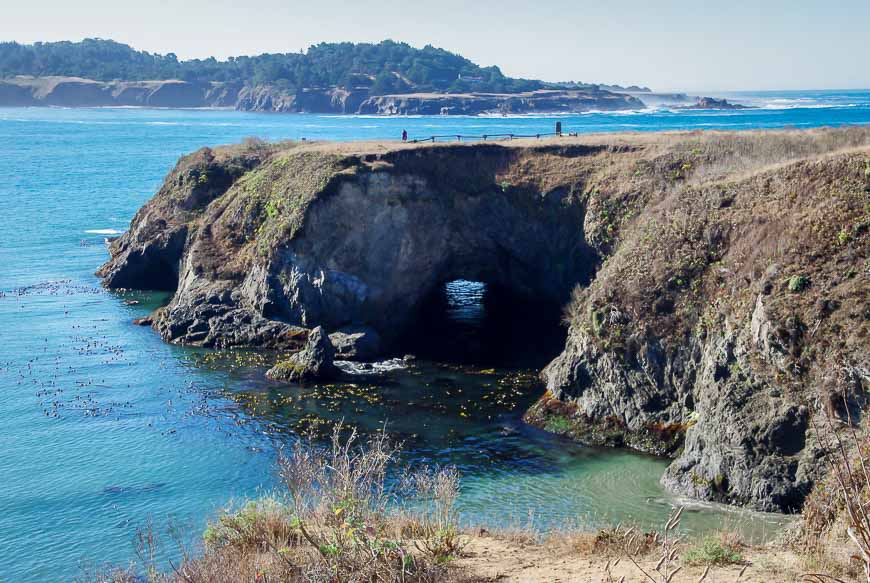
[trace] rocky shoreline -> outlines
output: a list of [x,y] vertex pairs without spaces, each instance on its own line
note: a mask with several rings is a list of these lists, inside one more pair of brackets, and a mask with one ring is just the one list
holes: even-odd
[[269,84],[252,86],[241,83],[167,81],[118,81],[104,82],[72,77],[22,77],[0,79],[0,106],[124,107],[203,108],[230,108],[243,111],[299,113],[414,115],[474,115],[486,113],[539,113],[625,110],[644,108],[643,102],[635,96],[593,88],[572,90],[543,90],[509,94],[487,93],[420,93],[389,95],[375,95],[364,89],[351,90],[340,88],[312,88],[299,92],[291,92]]
[[591,136],[496,144],[296,143],[244,145],[202,149],[181,159],[156,196],[137,213],[129,231],[111,245],[112,258],[98,272],[108,287],[173,290],[171,303],[153,314],[153,325],[167,341],[208,347],[255,346],[299,351],[317,326],[324,328],[306,350],[315,357],[277,367],[274,377],[342,350],[344,335],[379,336],[370,353],[402,350],[395,342],[414,324],[419,301],[437,285],[458,278],[490,282],[524,295],[567,305],[569,332],[564,351],[542,372],[548,391],[526,416],[529,422],[587,443],[628,447],[674,458],[662,481],[672,492],[765,510],[796,511],[824,469],[811,417],[823,408],[842,416],[837,395],[858,406],[870,382],[869,219],[865,202],[870,185],[870,129],[850,128],[836,130]]

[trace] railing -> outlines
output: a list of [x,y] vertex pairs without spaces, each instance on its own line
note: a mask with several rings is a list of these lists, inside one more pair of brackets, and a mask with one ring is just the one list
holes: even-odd
[[525,134],[504,133],[473,135],[449,134],[439,135],[435,135],[424,138],[416,138],[405,140],[411,143],[418,143],[454,140],[460,142],[464,140],[467,141],[509,140],[523,138],[535,138],[539,139],[543,137],[560,136],[565,135],[561,132],[551,132],[547,133]]

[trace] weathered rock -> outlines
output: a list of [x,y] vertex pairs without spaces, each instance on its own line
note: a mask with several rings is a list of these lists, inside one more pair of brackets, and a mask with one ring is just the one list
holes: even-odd
[[702,97],[695,103],[691,105],[679,106],[679,109],[712,110],[735,110],[752,109],[752,107],[739,104],[732,103],[724,99],[718,99],[710,97]]
[[328,335],[336,350],[337,359],[364,362],[376,359],[382,352],[381,338],[377,331],[371,327],[359,326],[348,326]]
[[[867,323],[841,313],[846,305],[856,314],[868,303],[868,286],[842,277],[843,267],[868,256],[870,237],[850,241],[851,249],[831,243],[843,224],[861,223],[869,176],[861,171],[864,153],[797,163],[738,180],[673,190],[631,224],[590,286],[576,295],[570,308],[571,327],[564,352],[543,371],[548,393],[528,414],[529,421],[586,442],[625,446],[675,457],[661,481],[669,490],[690,496],[773,511],[797,511],[824,468],[811,418],[823,406],[840,415],[832,405],[845,395],[856,412],[865,401],[870,359]],[[798,293],[789,290],[790,280],[813,281]],[[798,187],[802,193],[798,202],[791,193]]]
[[0,80],[0,106],[26,106],[49,105],[69,107],[126,106],[186,108],[231,107],[245,111],[350,114],[461,114],[472,115],[497,112],[521,113],[538,112],[579,112],[591,110],[623,110],[643,107],[643,103],[634,96],[607,91],[594,87],[576,90],[548,90],[511,94],[474,93],[468,94],[420,94],[376,95],[365,89],[323,88],[306,88],[301,91],[291,91],[272,84],[245,85],[240,82],[192,82],[177,80],[145,81],[114,81],[106,82],[70,77],[34,77],[20,76]]
[[269,379],[293,382],[320,381],[329,380],[337,376],[338,372],[333,363],[335,356],[335,349],[330,341],[329,337],[320,326],[310,331],[305,347],[285,361],[278,363],[266,373]]
[[590,88],[582,90],[544,90],[515,94],[470,93],[466,94],[419,94],[371,96],[360,103],[357,113],[368,114],[409,115],[476,115],[484,113],[504,113],[583,112],[593,110],[621,110],[645,107],[643,102],[633,96]]
[[[775,133],[782,164],[772,167],[767,134],[683,134],[596,137],[470,145],[288,144],[203,150],[181,160],[156,197],[137,214],[129,231],[111,245],[112,259],[99,271],[108,286],[173,289],[170,305],[154,313],[154,325],[168,341],[207,346],[243,345],[298,349],[316,325],[332,331],[364,325],[378,332],[386,348],[402,353],[396,339],[416,321],[422,300],[443,282],[463,278],[501,286],[518,295],[567,302],[570,327],[564,351],[544,371],[548,394],[529,412],[528,421],[585,442],[624,446],[675,458],[662,480],[673,492],[769,510],[796,510],[823,468],[811,418],[821,405],[840,416],[839,394],[857,407],[870,386],[870,298],[866,194],[870,187],[870,129],[846,129]],[[740,168],[734,177],[722,179],[728,168]],[[831,143],[849,148],[831,153]],[[334,336],[345,354],[344,337]]]
[[[202,151],[182,160],[156,197],[137,214],[129,231],[111,246],[112,258],[99,272],[107,286],[176,289],[172,302],[155,316],[155,325],[166,339],[185,344],[275,346],[296,336],[298,329],[320,325],[339,332],[344,326],[369,326],[389,344],[412,322],[419,305],[437,284],[459,278],[483,280],[510,288],[517,294],[565,303],[575,283],[586,281],[595,268],[596,255],[584,241],[580,175],[565,175],[563,182],[541,183],[537,177],[521,174],[526,158],[556,167],[585,166],[602,149],[582,146],[510,147],[496,145],[407,148],[372,156],[355,152],[336,154],[332,148],[312,145],[241,157],[249,170],[234,173],[239,153]],[[359,347],[374,357],[371,341]]]

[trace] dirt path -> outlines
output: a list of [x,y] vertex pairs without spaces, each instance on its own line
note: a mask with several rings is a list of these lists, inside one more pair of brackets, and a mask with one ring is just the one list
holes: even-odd
[[[605,569],[609,558],[586,554],[566,548],[551,548],[546,545],[521,543],[492,536],[473,537],[465,549],[465,556],[457,560],[455,564],[473,578],[483,581],[529,583],[608,583]],[[802,569],[798,558],[790,551],[759,549],[745,552],[745,558],[749,565],[739,583],[783,583],[800,581]],[[624,576],[626,583],[647,581],[642,574],[628,559],[622,559],[612,570],[614,583]],[[704,583],[735,583],[743,566],[728,566],[711,569]],[[677,574],[671,583],[696,583],[704,572],[703,567],[686,567]],[[639,562],[649,573],[654,569],[657,556]]]

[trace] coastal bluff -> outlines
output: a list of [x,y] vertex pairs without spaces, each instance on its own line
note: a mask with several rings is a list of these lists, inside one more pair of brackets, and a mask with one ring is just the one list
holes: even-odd
[[547,391],[525,416],[530,423],[585,443],[628,447],[673,458],[662,482],[672,492],[771,511],[796,512],[824,469],[812,418],[824,411],[843,419],[849,406],[855,415],[870,383],[870,128],[796,131],[635,134],[451,144],[260,142],[201,149],[180,159],[156,195],[135,215],[129,230],[110,245],[111,259],[97,272],[109,288],[159,289],[174,292],[170,303],[153,314],[153,326],[167,341],[206,347],[254,346],[290,350],[304,347],[310,330],[371,329],[382,338],[383,351],[401,353],[401,332],[413,331],[419,303],[439,284],[459,278],[481,281],[564,305],[568,335],[564,350],[541,372]]
[[306,88],[301,91],[291,91],[273,84],[252,85],[241,82],[166,80],[136,81],[103,81],[74,77],[52,76],[17,76],[0,79],[0,106],[111,107],[224,108],[257,112],[342,114],[431,115],[474,115],[490,113],[520,114],[527,113],[580,113],[588,111],[618,111],[644,108],[643,102],[635,96],[603,90],[593,87],[582,89],[544,89],[512,93],[477,92],[455,93],[419,93],[377,94],[368,89],[322,88]]

